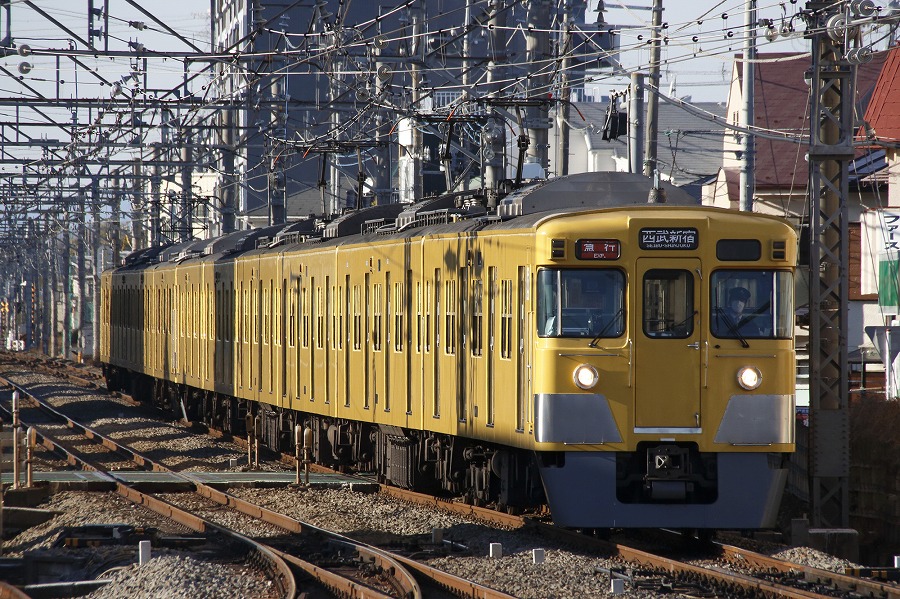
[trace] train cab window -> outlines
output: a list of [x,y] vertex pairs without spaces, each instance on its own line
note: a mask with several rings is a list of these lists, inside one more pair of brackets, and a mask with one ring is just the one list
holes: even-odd
[[711,276],[710,321],[712,334],[719,338],[751,339],[788,338],[793,334],[793,280],[791,272],[772,270],[717,270]]
[[644,334],[651,338],[687,338],[693,334],[695,309],[694,304],[694,276],[690,271],[674,269],[652,269],[645,273],[643,282],[642,323]]
[[540,269],[537,278],[537,290],[539,335],[546,337],[619,338],[625,331],[624,297],[625,289],[625,275],[618,269]]

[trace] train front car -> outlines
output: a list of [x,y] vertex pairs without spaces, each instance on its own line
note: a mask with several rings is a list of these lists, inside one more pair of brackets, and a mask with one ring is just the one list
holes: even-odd
[[550,217],[537,227],[535,292],[537,331],[533,362],[534,440],[542,479],[553,518],[558,525],[581,528],[640,527],[717,528],[766,528],[774,525],[794,441],[793,275],[797,245],[794,229],[781,219],[709,208],[650,206]]

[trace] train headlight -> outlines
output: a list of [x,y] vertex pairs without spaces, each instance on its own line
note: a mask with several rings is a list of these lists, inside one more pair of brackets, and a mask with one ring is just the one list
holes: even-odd
[[574,381],[579,388],[587,390],[592,388],[597,384],[599,377],[597,370],[592,366],[588,364],[582,364],[575,368],[573,375]]
[[740,368],[737,374],[737,379],[740,386],[746,390],[754,390],[759,387],[762,381],[761,373],[758,368],[750,366]]

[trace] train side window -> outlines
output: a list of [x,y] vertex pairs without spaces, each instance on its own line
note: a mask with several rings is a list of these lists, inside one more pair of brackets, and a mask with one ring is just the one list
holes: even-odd
[[654,269],[645,272],[643,284],[643,328],[645,336],[653,338],[687,338],[693,334],[694,326],[694,275],[688,270]]

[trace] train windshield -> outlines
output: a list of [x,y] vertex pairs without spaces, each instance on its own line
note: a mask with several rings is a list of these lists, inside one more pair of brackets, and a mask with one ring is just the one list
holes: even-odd
[[624,296],[625,280],[623,272],[616,269],[541,269],[537,277],[537,311],[539,336],[555,337],[615,338],[625,334]]
[[794,311],[793,302],[793,280],[791,272],[771,270],[718,270],[711,275],[711,310],[710,319],[712,335],[721,338],[751,339],[756,338],[790,338],[793,332]]

